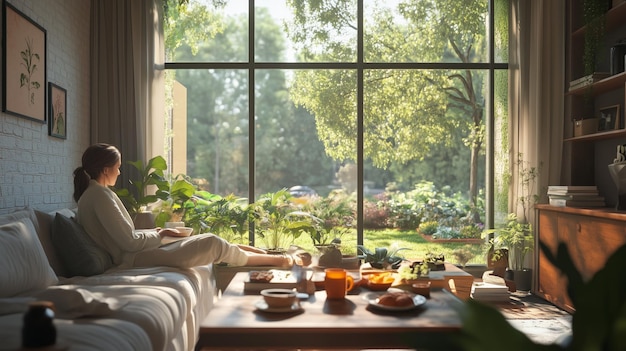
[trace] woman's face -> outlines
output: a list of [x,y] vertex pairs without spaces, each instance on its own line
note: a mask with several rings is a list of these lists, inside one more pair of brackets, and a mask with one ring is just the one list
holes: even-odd
[[102,180],[103,180],[105,186],[114,186],[116,182],[118,177],[120,174],[121,160],[120,160],[113,166],[104,168]]

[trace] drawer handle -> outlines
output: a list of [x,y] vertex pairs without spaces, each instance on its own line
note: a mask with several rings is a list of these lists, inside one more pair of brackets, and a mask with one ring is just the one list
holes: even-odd
[[582,226],[580,223],[577,223],[577,228],[578,232],[581,232]]

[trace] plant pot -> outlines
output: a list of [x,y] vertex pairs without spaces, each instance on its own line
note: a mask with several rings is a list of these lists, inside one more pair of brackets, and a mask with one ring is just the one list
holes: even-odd
[[492,269],[501,268],[503,271],[508,265],[508,249],[498,249],[501,253],[498,259],[494,259],[495,254],[495,250],[493,247],[489,249],[487,256],[487,268]]
[[136,213],[133,219],[135,229],[154,229],[155,227],[155,220],[154,216],[151,212],[147,211],[143,211],[145,212],[140,212]]
[[517,291],[530,291],[532,287],[532,269],[526,268],[521,270],[512,270],[513,274],[513,279],[515,283]]
[[333,268],[341,268],[343,259],[342,255],[339,249],[334,245],[320,245],[316,247],[320,253],[318,261],[318,266],[322,267]]

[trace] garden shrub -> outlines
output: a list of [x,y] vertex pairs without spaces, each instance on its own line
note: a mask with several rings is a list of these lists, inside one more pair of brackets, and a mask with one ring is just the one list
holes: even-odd
[[424,222],[419,225],[419,232],[425,235],[431,235],[436,233],[439,226],[439,223],[436,221],[426,221],[428,222]]

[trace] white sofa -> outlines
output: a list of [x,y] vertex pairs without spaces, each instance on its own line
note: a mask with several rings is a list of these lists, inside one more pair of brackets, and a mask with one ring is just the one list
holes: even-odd
[[[0,215],[0,341],[0,350],[18,350],[21,346],[21,332],[24,314],[30,302],[37,300],[53,301],[55,308],[55,326],[57,330],[57,345],[68,350],[193,350],[197,340],[199,324],[208,313],[214,303],[215,287],[212,266],[195,267],[187,270],[162,267],[139,269],[122,269],[110,268],[101,273],[88,276],[68,276],[67,257],[60,256],[59,247],[51,233],[56,214],[26,208],[10,214]],[[67,234],[56,231],[56,237]],[[65,215],[71,215],[72,211],[64,210]]]

